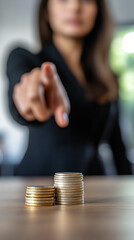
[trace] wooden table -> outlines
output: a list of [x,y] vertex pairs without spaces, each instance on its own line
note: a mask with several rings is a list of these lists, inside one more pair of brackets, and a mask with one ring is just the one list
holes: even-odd
[[57,205],[50,207],[27,207],[24,205],[24,201],[26,186],[31,184],[36,185],[40,184],[49,185],[53,184],[53,178],[0,178],[0,240],[6,240],[11,239],[18,240],[22,239],[29,240],[41,239],[46,240],[52,239],[61,240],[81,240],[134,240],[134,176],[129,177],[85,177],[84,181],[85,183],[85,205],[72,205],[67,206],[61,205]]

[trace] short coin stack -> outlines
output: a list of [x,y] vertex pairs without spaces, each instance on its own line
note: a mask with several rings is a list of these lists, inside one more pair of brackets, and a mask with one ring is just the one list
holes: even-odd
[[54,186],[27,186],[25,198],[25,205],[30,206],[50,206],[54,205],[55,199],[55,190]]
[[59,172],[61,173],[56,173],[54,176],[55,197],[55,203],[58,204],[62,204],[66,205],[73,204],[83,204],[84,202],[84,186],[83,177],[82,173],[68,172]]

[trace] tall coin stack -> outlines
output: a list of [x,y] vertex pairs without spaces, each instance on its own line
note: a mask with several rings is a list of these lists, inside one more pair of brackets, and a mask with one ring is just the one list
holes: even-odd
[[54,186],[27,186],[25,198],[25,205],[30,206],[50,206],[54,205],[55,199],[55,190]]
[[68,172],[59,172],[61,173],[56,173],[54,176],[55,197],[55,203],[58,204],[62,204],[66,205],[73,204],[83,204],[84,202],[84,186],[83,177],[82,173]]

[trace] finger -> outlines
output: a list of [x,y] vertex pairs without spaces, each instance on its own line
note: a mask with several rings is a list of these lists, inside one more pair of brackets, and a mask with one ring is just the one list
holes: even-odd
[[31,79],[31,84],[29,85],[28,94],[28,98],[30,102],[30,107],[31,105],[32,112],[35,118],[39,121],[45,121],[49,119],[51,115],[51,111],[48,108],[45,99],[45,91],[44,86],[40,85],[38,81],[34,81],[34,79]]
[[28,112],[26,112],[25,115],[25,119],[28,121],[32,121],[36,120],[32,112],[30,111]]
[[18,111],[24,119],[29,120],[27,121],[31,121],[35,120],[35,118],[31,111],[30,107],[29,107],[26,99],[24,95],[25,90],[24,87],[25,86],[21,86],[20,88],[20,84],[16,84],[15,89],[14,87],[13,97],[14,103]]
[[61,127],[67,127],[69,123],[69,119],[70,107],[70,102],[68,97],[66,93],[67,92],[64,92],[64,96],[62,96],[59,103],[58,103],[54,112],[56,123]]
[[42,70],[45,86],[47,85],[47,88],[49,88],[49,98],[48,104],[54,113],[56,122],[60,127],[66,127],[69,123],[69,117],[68,117],[70,110],[70,104],[69,99],[67,95],[66,91],[59,77],[54,64],[49,62],[42,64]]
[[31,108],[34,115],[36,119],[40,121],[44,121],[50,118],[51,112],[48,108],[45,99],[45,89],[40,82],[40,76],[41,72],[40,69],[36,69],[35,72],[33,69],[33,72],[29,80],[30,82],[30,84],[28,86],[28,96],[27,96],[30,102]]
[[56,70],[56,66],[52,63],[50,62],[46,62],[42,64],[41,69],[41,73],[43,85],[44,83],[46,87],[50,87],[53,83],[55,80],[55,76],[57,72]]

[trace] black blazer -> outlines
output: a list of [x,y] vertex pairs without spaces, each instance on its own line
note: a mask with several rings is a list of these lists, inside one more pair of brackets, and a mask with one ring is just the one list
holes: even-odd
[[[54,44],[49,42],[38,54],[34,54],[22,48],[17,48],[10,53],[7,64],[7,74],[9,81],[9,108],[14,119],[19,123],[28,127],[29,129],[29,142],[27,151],[23,159],[15,171],[15,175],[27,176],[50,175],[54,175],[55,172],[64,171],[70,171],[81,172],[86,175],[93,175],[104,174],[103,167],[98,157],[98,145],[103,141],[107,142],[111,145],[118,174],[131,174],[130,164],[126,157],[125,150],[121,137],[118,116],[118,103],[116,102],[100,105],[86,98],[85,91],[69,68]],[[57,125],[53,116],[46,122],[41,123],[37,121],[31,122],[26,121],[18,112],[14,104],[12,96],[13,94],[13,89],[16,83],[20,81],[21,75],[32,70],[33,68],[38,67],[45,61],[51,61],[56,65],[59,76],[68,94],[71,104],[71,112],[69,118],[70,119],[69,126],[65,128],[61,128]]]

